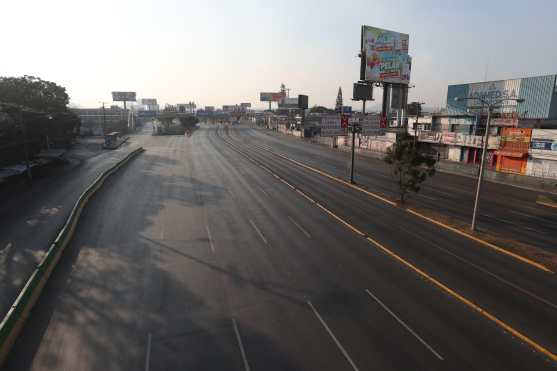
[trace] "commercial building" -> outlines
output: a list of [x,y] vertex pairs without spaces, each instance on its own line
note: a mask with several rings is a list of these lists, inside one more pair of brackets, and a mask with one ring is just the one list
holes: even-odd
[[531,133],[531,139],[529,149],[529,157],[526,170],[527,175],[545,178],[557,179],[557,130],[539,129],[533,129]]
[[[499,143],[490,142],[488,147],[487,160],[488,167],[494,167],[499,171],[526,174],[531,131],[522,129],[557,125],[557,98],[556,75],[540,76],[514,79],[451,85],[448,88],[447,96],[448,130],[440,130],[468,135],[468,143],[460,146],[460,161],[468,163],[478,163],[481,156],[481,143],[487,119],[487,112],[485,107],[481,107],[481,102],[477,100],[470,100],[456,101],[460,97],[489,99],[494,100],[507,98],[512,99],[523,99],[519,103],[512,100],[503,102],[500,108],[496,109],[492,117],[490,135],[495,138],[500,137]],[[452,155],[448,157],[455,160],[458,149],[452,147]]]
[[450,115],[477,112],[478,102],[473,100],[461,101],[455,101],[456,97],[474,97],[490,99],[513,98],[519,98],[525,100],[520,103],[507,101],[497,113],[501,116],[495,119],[494,123],[504,126],[518,125],[518,119],[539,119],[544,120],[557,119],[557,104],[556,75],[546,75],[533,77],[453,85],[449,85],[447,95],[447,110]]

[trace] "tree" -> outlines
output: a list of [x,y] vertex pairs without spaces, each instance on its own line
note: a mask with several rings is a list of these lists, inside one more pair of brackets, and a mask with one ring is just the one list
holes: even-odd
[[412,137],[406,133],[399,136],[393,146],[388,149],[384,159],[385,162],[392,166],[393,174],[398,183],[401,204],[405,202],[406,196],[409,191],[419,192],[421,183],[425,181],[427,177],[433,176],[435,172],[434,166],[436,161],[433,155],[424,151],[420,151],[420,146],[414,144]]
[[323,106],[319,106],[315,105],[309,109],[309,113],[334,113],[335,111],[331,109],[327,108]]
[[[0,77],[0,110],[7,114],[14,126],[14,130],[6,130],[0,127],[0,135],[7,139],[9,144],[13,147],[17,147],[18,154],[9,158],[12,163],[24,158],[28,158],[42,149],[54,146],[68,146],[79,129],[80,122],[78,117],[66,109],[70,99],[64,87],[60,86],[53,82],[43,80],[37,77],[25,75],[21,77]],[[6,153],[0,153],[0,157],[6,157]]]
[[43,80],[37,77],[26,75],[22,77],[0,77],[0,102],[14,105],[41,112],[46,112],[50,113],[59,112],[66,112],[69,101],[69,97],[64,87],[60,86],[53,82]]

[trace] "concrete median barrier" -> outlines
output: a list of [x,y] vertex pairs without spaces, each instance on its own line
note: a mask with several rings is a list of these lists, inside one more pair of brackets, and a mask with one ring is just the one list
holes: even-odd
[[0,368],[1,368],[26,321],[30,314],[31,310],[38,299],[52,272],[56,266],[65,249],[71,240],[80,217],[81,213],[89,200],[102,186],[106,179],[116,172],[130,160],[145,150],[141,147],[129,153],[125,158],[124,158],[107,170],[98,176],[95,180],[79,197],[65,223],[43,258],[29,278],[8,312],[0,323]]

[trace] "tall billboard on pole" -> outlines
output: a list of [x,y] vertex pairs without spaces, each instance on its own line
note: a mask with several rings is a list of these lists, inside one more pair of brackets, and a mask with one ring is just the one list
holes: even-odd
[[363,25],[361,31],[361,39],[362,59],[361,74],[360,79],[371,82],[379,82],[397,84],[407,84],[410,82],[411,62],[411,58],[408,53],[409,47],[409,35],[374,27]]
[[114,91],[116,92],[112,92],[113,101],[136,101],[136,92],[132,92]]
[[260,95],[260,101],[274,102],[278,102],[284,99],[285,97],[285,93],[283,92],[261,92]]

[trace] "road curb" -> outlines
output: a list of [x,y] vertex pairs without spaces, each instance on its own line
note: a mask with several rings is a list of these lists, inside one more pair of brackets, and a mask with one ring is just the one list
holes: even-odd
[[56,266],[62,254],[72,238],[80,216],[89,199],[101,188],[106,179],[116,172],[133,158],[145,150],[141,147],[129,153],[125,158],[124,158],[102,173],[85,190],[80,196],[71,211],[64,225],[40,262],[29,278],[8,312],[0,323],[0,368],[2,367],[13,345],[21,331],[29,315],[31,310],[38,299],[52,272]]

